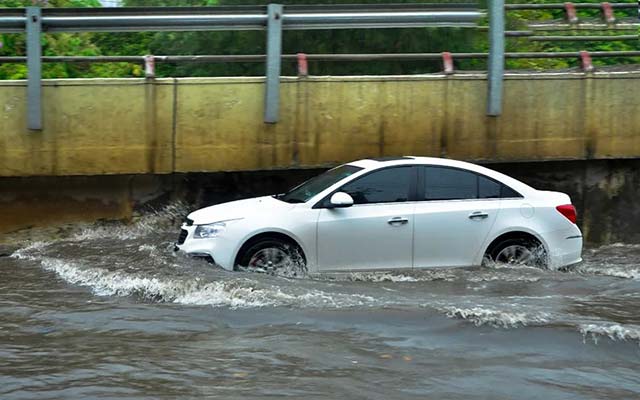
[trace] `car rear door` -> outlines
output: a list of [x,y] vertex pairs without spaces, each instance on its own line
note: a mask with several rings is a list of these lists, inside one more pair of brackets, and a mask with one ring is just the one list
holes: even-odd
[[396,166],[374,171],[346,184],[338,190],[347,193],[353,197],[355,205],[345,208],[322,209],[319,216],[317,243],[319,269],[325,271],[383,269],[392,268],[412,268],[413,214],[415,192],[418,167],[408,166]]
[[471,171],[455,168],[436,166],[426,166],[421,169],[418,186],[418,195],[421,201],[417,202],[414,212],[415,231],[414,236],[414,264],[415,268],[470,266],[475,264],[482,246],[497,218],[500,208],[500,183]]

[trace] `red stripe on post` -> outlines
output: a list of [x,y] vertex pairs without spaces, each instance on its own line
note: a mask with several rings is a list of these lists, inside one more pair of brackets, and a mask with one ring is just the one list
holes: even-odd
[[589,55],[588,51],[580,51],[581,65],[584,72],[591,72],[595,69],[592,63],[592,60],[590,55]]
[[566,13],[566,17],[569,23],[574,24],[578,22],[578,19],[576,10],[575,5],[571,2],[565,2],[564,4]]
[[298,72],[298,76],[304,77],[308,76],[308,64],[307,57],[305,53],[297,53]]
[[604,18],[607,24],[614,24],[616,21],[611,4],[608,2],[604,2],[601,4]]
[[444,71],[444,75],[445,74],[449,75],[454,73],[454,68],[452,54],[449,52],[441,52],[443,64]]

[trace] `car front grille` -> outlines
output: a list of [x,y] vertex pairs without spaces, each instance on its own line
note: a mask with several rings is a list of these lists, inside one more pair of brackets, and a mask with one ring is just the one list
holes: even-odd
[[188,218],[185,218],[185,222],[187,226],[192,226],[194,221]]
[[188,231],[183,229],[181,229],[178,239],[178,242],[176,242],[180,245],[184,243],[188,235]]

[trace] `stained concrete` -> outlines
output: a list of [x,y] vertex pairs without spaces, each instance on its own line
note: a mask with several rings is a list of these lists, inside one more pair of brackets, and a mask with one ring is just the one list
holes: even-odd
[[547,73],[506,75],[503,115],[497,118],[485,116],[487,85],[486,76],[481,74],[389,76],[282,78],[280,120],[277,124],[263,124],[264,80],[260,78],[101,79],[45,80],[43,89],[44,129],[35,133],[26,130],[26,85],[24,81],[0,81],[0,176],[50,176],[148,174],[318,168],[365,157],[410,154],[495,162],[635,158],[640,157],[640,117],[637,94],[640,90],[640,72],[597,72],[592,74],[574,73]]

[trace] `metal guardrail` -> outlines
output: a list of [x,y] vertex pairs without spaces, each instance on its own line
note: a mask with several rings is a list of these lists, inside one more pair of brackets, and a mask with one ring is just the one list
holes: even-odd
[[281,46],[283,30],[296,29],[342,29],[419,27],[434,26],[452,26],[471,27],[483,14],[471,4],[415,4],[283,6],[277,3],[264,6],[239,6],[191,8],[93,8],[71,9],[28,7],[24,9],[0,9],[0,32],[27,32],[28,98],[28,127],[32,130],[42,130],[41,101],[41,72],[42,64],[40,36],[42,32],[112,32],[135,31],[252,30],[266,30],[267,51],[266,58],[266,90],[264,122],[277,123],[279,111],[279,83],[281,67]]
[[[504,0],[493,0],[489,2],[489,33],[490,51],[486,53],[447,53],[353,54],[281,54],[282,30],[305,29],[382,28],[441,26],[475,26],[475,21],[484,14],[468,3],[441,4],[293,5],[190,7],[126,8],[52,8],[0,9],[0,32],[27,32],[27,57],[0,57],[0,62],[28,62],[28,125],[30,129],[41,129],[41,86],[40,73],[43,62],[145,62],[147,72],[155,62],[266,62],[265,122],[272,123],[278,121],[280,64],[283,60],[305,62],[302,70],[307,71],[306,61],[360,61],[443,60],[445,73],[453,72],[453,59],[488,59],[488,115],[500,116],[502,101],[502,84],[505,59],[540,58],[581,58],[584,71],[592,70],[591,57],[640,57],[640,51],[586,52],[529,52],[505,53],[505,38],[524,38],[534,41],[603,41],[638,40],[637,35],[541,35],[539,31],[598,29],[619,30],[635,29],[639,24],[634,21],[615,19],[614,10],[626,10],[638,8],[640,17],[640,3],[599,3],[504,4]],[[145,56],[41,57],[40,36],[41,32],[95,32],[160,31],[180,31],[209,30],[265,30],[267,34],[267,55]],[[528,31],[505,31],[505,13],[520,10],[564,10],[566,22],[559,24],[532,24]],[[581,10],[601,10],[602,22],[580,21],[576,11]]]

